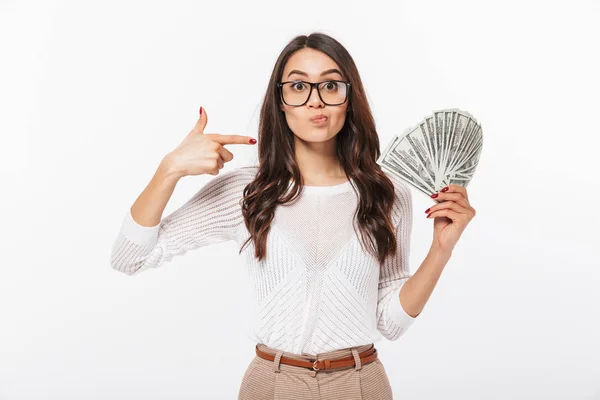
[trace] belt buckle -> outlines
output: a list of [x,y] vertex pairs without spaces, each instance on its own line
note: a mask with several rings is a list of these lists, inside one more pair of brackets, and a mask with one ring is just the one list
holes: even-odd
[[315,371],[321,370],[317,367],[316,363],[317,365],[317,360],[314,360],[312,369]]

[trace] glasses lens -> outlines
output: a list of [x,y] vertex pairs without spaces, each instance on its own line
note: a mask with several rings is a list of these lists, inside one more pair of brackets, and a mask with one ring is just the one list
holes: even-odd
[[327,81],[319,84],[319,92],[323,101],[327,104],[332,105],[342,104],[345,100],[346,96],[346,85],[342,82],[331,81]]
[[[345,101],[347,88],[344,82],[326,81],[318,85],[318,89],[322,99],[327,105],[337,105],[341,104]],[[310,91],[310,85],[300,81],[290,82],[282,84],[282,92],[285,103],[292,105],[302,105],[307,101]]]

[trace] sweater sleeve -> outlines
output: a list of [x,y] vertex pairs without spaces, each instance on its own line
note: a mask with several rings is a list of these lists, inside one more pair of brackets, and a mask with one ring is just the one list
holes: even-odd
[[214,243],[235,240],[235,230],[244,221],[241,212],[241,203],[244,187],[248,183],[247,176],[240,168],[217,175],[200,189],[196,194],[177,210],[165,217],[156,226],[146,227],[139,225],[132,217],[130,209],[126,212],[116,239],[111,249],[110,262],[112,268],[128,275],[134,275],[149,268],[158,267],[169,261],[175,256],[182,255],[191,250]]
[[408,315],[401,305],[399,297],[401,287],[411,276],[409,269],[409,261],[410,239],[412,228],[412,199],[410,190],[407,184],[395,178],[390,177],[395,185],[396,199],[397,203],[393,210],[394,216],[397,220],[396,226],[397,252],[396,256],[387,258],[380,270],[378,290],[377,317],[377,328],[384,337],[390,340],[397,340],[412,325],[416,318]]

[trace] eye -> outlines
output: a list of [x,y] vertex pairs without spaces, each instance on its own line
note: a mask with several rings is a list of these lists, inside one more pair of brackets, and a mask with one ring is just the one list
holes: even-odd
[[324,83],[323,88],[329,91],[337,90],[338,87],[337,82],[333,81],[328,81]]
[[294,90],[302,90],[306,88],[306,86],[303,82],[299,81],[297,82],[295,82],[290,85]]

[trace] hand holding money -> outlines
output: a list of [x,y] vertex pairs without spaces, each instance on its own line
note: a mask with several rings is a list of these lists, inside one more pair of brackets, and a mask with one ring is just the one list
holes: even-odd
[[466,188],[455,184],[451,184],[431,196],[440,202],[425,211],[427,214],[427,218],[434,218],[434,237],[432,246],[444,253],[451,253],[467,225],[476,215],[475,209],[470,205]]
[[435,200],[438,203],[427,210],[428,218],[434,218],[434,248],[450,254],[467,225],[475,215],[475,211],[469,203],[466,187],[473,177],[480,158],[483,142],[481,125],[468,112],[457,109],[443,109],[435,111],[418,124],[405,130],[403,134],[395,136],[390,142],[377,160],[382,169],[401,179],[421,193]]

